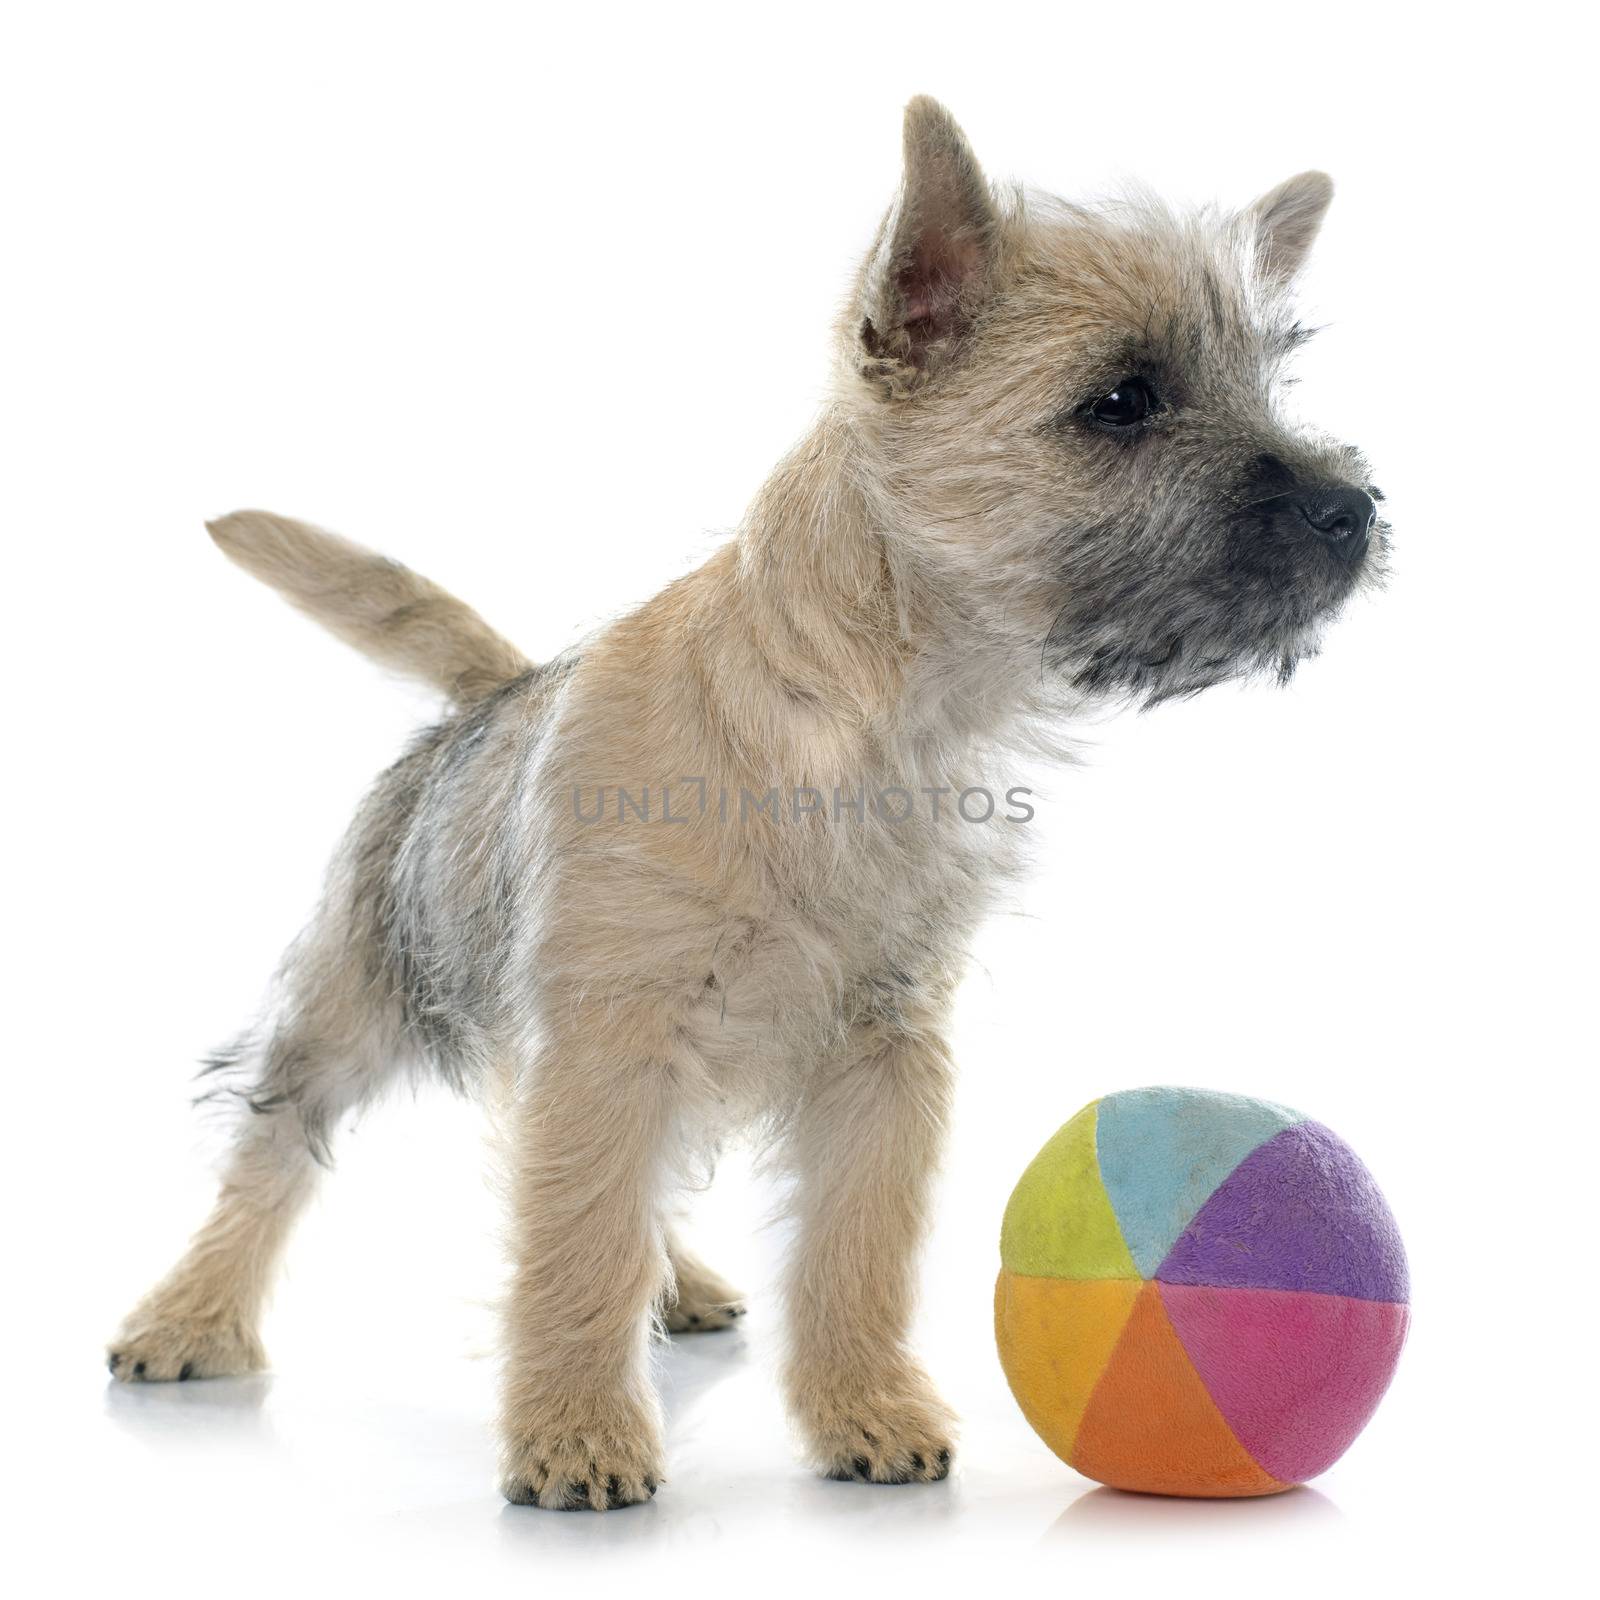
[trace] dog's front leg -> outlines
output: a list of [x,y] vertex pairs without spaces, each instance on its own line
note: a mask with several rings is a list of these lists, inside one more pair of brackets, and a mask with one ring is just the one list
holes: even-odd
[[513,1502],[555,1509],[612,1509],[652,1497],[661,1476],[661,1414],[645,1365],[652,1306],[661,1296],[668,1271],[660,1196],[679,1109],[668,1032],[650,1017],[621,1009],[571,1021],[549,1046],[510,1107],[514,1272],[507,1312],[502,1422],[503,1492]]
[[789,1154],[795,1165],[799,1233],[788,1279],[790,1347],[785,1376],[789,1402],[814,1463],[829,1476],[881,1483],[939,1479],[949,1472],[953,1419],[907,1347],[915,1296],[916,1254],[925,1230],[930,1183],[942,1142],[950,1085],[949,1057],[938,1038],[876,1023],[855,1030],[849,1048],[820,1068],[793,1126]]

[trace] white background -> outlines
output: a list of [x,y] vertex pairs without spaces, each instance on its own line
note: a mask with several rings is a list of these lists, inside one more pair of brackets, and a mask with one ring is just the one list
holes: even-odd
[[[1224,1594],[1540,1585],[1579,1547],[1592,1451],[1591,1077],[1593,426],[1581,42],[1566,7],[1115,5],[595,9],[576,21],[539,6],[275,5],[8,6],[0,35],[1,437],[7,670],[6,1507],[15,1528],[0,1557],[30,1592],[420,1593],[578,1582],[591,1592],[949,1591],[977,1582]],[[299,1237],[269,1326],[270,1378],[142,1389],[107,1387],[100,1346],[129,1302],[167,1265],[210,1200],[206,1142],[187,1106],[191,1062],[246,1017],[358,794],[430,708],[315,631],[215,554],[201,518],[259,504],[333,525],[422,568],[543,656],[652,592],[721,538],[821,400],[830,317],[897,179],[900,105],[921,90],[951,104],[990,172],[1081,197],[1138,177],[1179,199],[1239,204],[1305,166],[1331,169],[1340,190],[1304,288],[1324,333],[1302,360],[1304,410],[1373,457],[1399,538],[1391,591],[1352,613],[1288,692],[1230,690],[1097,729],[1089,767],[1053,777],[1035,828],[1041,866],[1017,911],[987,931],[959,1009],[960,1104],[926,1282],[921,1344],[967,1426],[960,1471],[947,1485],[895,1490],[819,1483],[797,1466],[774,1395],[771,1199],[736,1161],[701,1207],[704,1251],[753,1295],[742,1327],[665,1351],[672,1479],[651,1507],[596,1519],[503,1508],[493,1489],[490,1350],[498,1258],[476,1111],[433,1094],[370,1115]],[[999,1210],[1036,1146],[1088,1098],[1153,1081],[1226,1087],[1298,1104],[1348,1136],[1385,1186],[1413,1253],[1416,1329],[1392,1393],[1365,1436],[1315,1488],[1271,1502],[1213,1505],[1124,1498],[1077,1479],[1034,1438],[1003,1388],[988,1324]]]

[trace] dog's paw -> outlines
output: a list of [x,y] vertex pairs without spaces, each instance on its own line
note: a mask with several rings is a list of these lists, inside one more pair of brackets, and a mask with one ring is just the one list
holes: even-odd
[[664,1307],[663,1318],[670,1333],[710,1332],[726,1328],[747,1312],[741,1294],[719,1276],[694,1258],[678,1257],[674,1261],[676,1272],[676,1298]]
[[230,1376],[261,1370],[266,1364],[265,1353],[253,1330],[233,1320],[164,1319],[141,1316],[129,1322],[108,1347],[108,1371],[121,1382],[159,1382]]
[[747,1313],[743,1302],[736,1299],[720,1304],[696,1303],[681,1299],[665,1313],[665,1325],[670,1333],[695,1333],[717,1331],[728,1327]]
[[631,1439],[615,1435],[594,1436],[536,1436],[521,1440],[507,1450],[501,1485],[502,1493],[510,1503],[554,1510],[614,1510],[653,1499],[662,1480],[658,1448],[653,1439]]
[[694,1333],[715,1331],[727,1328],[746,1314],[746,1306],[735,1290],[719,1282],[717,1288],[720,1292],[703,1297],[680,1290],[677,1301],[666,1308],[664,1315],[665,1325],[670,1333]]
[[863,1397],[859,1394],[820,1404],[815,1398],[803,1418],[812,1457],[826,1478],[880,1484],[900,1484],[940,1481],[949,1475],[954,1449],[953,1416],[930,1387],[914,1386],[910,1392]]

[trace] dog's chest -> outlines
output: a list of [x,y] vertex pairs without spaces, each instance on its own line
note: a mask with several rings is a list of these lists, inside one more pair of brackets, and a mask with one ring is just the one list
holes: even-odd
[[991,827],[923,816],[860,838],[819,840],[813,854],[789,859],[790,874],[740,961],[739,998],[758,1018],[793,1021],[797,1034],[833,1034],[861,1020],[889,1022],[933,995],[946,993],[959,970],[968,941],[1010,870],[1012,841]]
[[896,946],[907,942],[936,946],[963,939],[986,907],[994,885],[1004,872],[1004,855],[992,829],[966,823],[954,816],[915,816],[899,824],[880,825],[865,847],[821,860],[817,867],[811,912],[843,941],[842,948]]

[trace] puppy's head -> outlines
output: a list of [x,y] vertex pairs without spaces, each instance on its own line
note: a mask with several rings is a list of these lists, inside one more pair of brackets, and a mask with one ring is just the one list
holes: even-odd
[[1280,409],[1287,360],[1305,337],[1287,298],[1331,198],[1331,182],[1319,172],[1293,177],[1238,215],[1177,216],[1151,201],[1093,210],[990,188],[958,127],[938,103],[919,98],[906,111],[904,185],[863,268],[839,333],[846,401],[895,510],[897,553],[951,619],[1003,647],[1017,647],[1084,690],[1160,699],[1265,668],[1285,677],[1353,591],[1378,579],[1388,539],[1365,464],[1353,450],[1291,427]]

